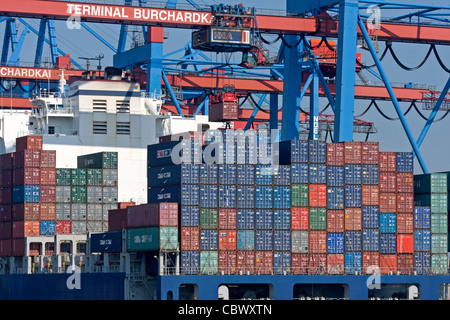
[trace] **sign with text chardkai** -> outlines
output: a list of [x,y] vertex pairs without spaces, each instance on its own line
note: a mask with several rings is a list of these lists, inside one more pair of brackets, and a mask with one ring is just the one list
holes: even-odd
[[0,66],[0,78],[4,78],[27,79],[58,79],[58,73],[57,75],[58,70],[54,69],[35,68],[23,67]]
[[88,4],[66,3],[67,9],[67,14],[71,16],[78,16],[82,18],[100,18],[120,20],[132,20],[148,22],[161,22],[177,24],[184,24],[207,25],[211,25],[211,13],[185,10],[175,10],[154,8],[106,5],[100,4]]

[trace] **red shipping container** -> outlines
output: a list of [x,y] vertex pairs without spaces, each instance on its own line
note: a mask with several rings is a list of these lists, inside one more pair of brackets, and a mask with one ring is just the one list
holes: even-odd
[[55,233],[58,234],[71,234],[71,221],[64,221],[56,220],[55,223]]
[[8,240],[0,240],[0,256],[3,257],[8,257],[12,255],[12,243],[11,239],[6,239]]
[[380,203],[379,208],[380,206],[380,212],[393,213],[395,213],[397,209],[396,198],[397,200],[396,193],[390,192],[380,192]]
[[255,254],[255,274],[272,274],[273,270],[273,253],[270,251],[256,251]]
[[379,163],[379,143],[377,142],[362,142],[362,164],[375,164],[375,165]]
[[54,185],[41,185],[40,188],[40,201],[42,202],[49,203],[56,202],[56,186]]
[[31,256],[37,256],[41,255],[41,243],[29,243],[29,249],[28,254]]
[[255,269],[255,252],[253,251],[237,251],[237,257],[236,270],[237,274],[253,274]]
[[13,205],[13,221],[34,220],[39,220],[40,218],[40,204],[38,203],[18,203]]
[[0,203],[3,204],[8,204],[12,203],[12,188],[2,188],[4,189],[0,189]]
[[54,168],[41,168],[40,171],[40,184],[43,185],[55,185],[56,183],[56,169]]
[[26,168],[21,168],[15,169],[11,172],[13,172],[13,186],[26,185],[39,185],[40,183],[40,170],[39,168],[29,167],[24,167]]
[[13,166],[14,153],[8,153],[0,155],[0,164],[1,170],[10,170],[14,167]]
[[12,187],[12,176],[13,171],[11,170],[3,170],[5,171],[1,171],[0,175],[1,177],[0,182],[0,186],[3,187],[9,188]]
[[309,186],[309,203],[310,207],[326,207],[327,205],[327,187],[326,185],[316,184],[312,184],[310,185]]
[[344,164],[344,144],[342,143],[328,143],[327,146],[327,165],[330,166],[343,166]]
[[344,254],[328,254],[327,257],[327,273],[330,274],[344,274],[345,270],[345,267]]
[[379,169],[381,173],[383,171],[388,172],[395,172],[396,170],[396,162],[397,164],[396,152],[379,152],[380,157],[379,158]]
[[128,213],[127,218],[128,219],[127,224],[129,228],[136,228],[156,226],[178,226],[178,203],[152,203],[150,204],[144,204],[137,206],[131,206],[126,209]]
[[40,221],[27,220],[25,221],[14,221],[12,224],[12,236],[14,239],[26,237],[39,236],[40,234]]
[[294,274],[308,274],[309,258],[309,254],[299,254],[295,253],[297,254],[291,254],[291,273]]
[[56,168],[56,151],[54,150],[42,150],[41,153],[41,168]]
[[344,142],[344,159],[346,164],[361,164],[362,162],[362,143],[360,142],[359,142],[348,141]]
[[22,150],[24,151],[19,151],[14,153],[13,164],[13,168],[35,167],[39,168],[40,166],[40,151],[34,150]]
[[412,193],[398,193],[397,196],[397,212],[400,213],[413,213],[414,211],[414,194]]
[[56,203],[40,203],[40,220],[55,220],[56,218]]
[[402,193],[414,193],[414,180],[413,173],[397,173],[397,192]]
[[0,205],[0,221],[3,222],[12,221],[12,205],[8,204],[9,205]]
[[380,182],[379,186],[380,192],[396,192],[397,188],[397,174],[394,172],[380,172],[379,175],[379,182]]
[[0,222],[0,239],[10,239],[12,236],[12,222]]
[[327,213],[327,231],[330,232],[336,233],[340,233],[344,232],[344,210],[328,210]]
[[327,249],[327,232],[325,231],[310,231],[309,234],[309,245],[310,253],[326,253]]
[[398,233],[407,234],[412,234],[414,231],[414,214],[402,213],[398,213],[397,216],[397,231]]
[[414,235],[412,234],[398,234],[397,237],[397,253],[414,253]]
[[309,257],[308,274],[316,275],[319,274],[326,274],[327,270],[327,254],[310,254]]
[[309,208],[307,207],[291,207],[291,229],[294,230],[308,230],[309,228]]
[[358,230],[362,230],[362,209],[360,208],[348,208],[344,210],[345,212],[344,218],[345,224],[345,230],[349,230],[349,231],[353,230],[358,231]]
[[46,256],[50,256],[54,255],[54,243],[45,243],[44,253]]
[[43,140],[42,136],[30,135],[26,136],[24,136],[16,138],[16,151],[31,150],[42,150]]
[[362,252],[362,273],[369,274],[373,274],[374,272],[378,272],[378,271],[380,267],[380,253],[378,252]]
[[132,206],[136,205],[135,202],[119,202],[118,205],[118,209],[124,209],[130,206]]
[[362,185],[362,206],[378,206],[379,204],[379,189],[378,185]]
[[414,255],[412,254],[398,254],[397,257],[397,271],[401,274],[413,274],[414,272]]
[[120,231],[123,229],[128,229],[128,224],[127,226],[128,218],[128,209],[118,209],[116,210],[109,210],[108,213],[108,231]]
[[237,255],[236,251],[222,251],[218,252],[218,270],[219,274],[236,274],[237,256]]
[[23,238],[18,238],[16,239],[12,239],[12,256],[24,256],[25,254],[25,239]]
[[235,209],[218,209],[218,225],[219,229],[226,230],[232,230],[236,229],[237,221],[237,210]]
[[200,231],[199,227],[181,227],[180,231],[181,235],[181,250],[184,251],[198,251],[200,248]]
[[237,232],[234,230],[220,230],[218,231],[219,245],[219,250],[236,250],[237,242]]
[[396,274],[397,272],[397,255],[395,254],[388,255],[386,254],[380,254],[380,268],[381,274],[389,274],[391,273]]

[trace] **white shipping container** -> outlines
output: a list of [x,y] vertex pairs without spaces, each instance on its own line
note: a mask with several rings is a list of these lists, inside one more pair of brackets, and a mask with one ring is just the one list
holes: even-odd
[[89,221],[89,219],[86,223],[86,231],[89,232],[102,232],[103,228],[102,221]]

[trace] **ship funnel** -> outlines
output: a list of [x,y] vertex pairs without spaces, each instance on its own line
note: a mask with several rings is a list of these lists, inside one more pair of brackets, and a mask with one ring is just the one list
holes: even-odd
[[106,67],[105,70],[104,75],[105,79],[110,80],[122,80],[122,69],[117,68],[113,67]]

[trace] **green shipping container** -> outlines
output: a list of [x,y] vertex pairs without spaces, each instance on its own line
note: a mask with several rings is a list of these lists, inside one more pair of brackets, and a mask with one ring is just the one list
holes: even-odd
[[176,250],[178,246],[178,227],[149,227],[145,228],[127,229],[127,251],[155,251],[159,250],[168,251]]
[[448,266],[448,259],[447,254],[432,254],[431,257],[431,273],[434,274],[447,274]]
[[431,233],[438,234],[447,234],[448,232],[448,218],[447,214],[431,214]]
[[447,213],[448,209],[448,197],[446,193],[444,194],[432,193],[434,194],[414,194],[414,205],[417,206],[429,206],[431,209],[431,213],[443,213],[441,214]]
[[327,213],[325,208],[309,208],[309,226],[310,230],[326,230],[327,228],[327,221],[326,219]]
[[86,169],[87,179],[87,185],[92,186],[98,186],[103,185],[103,173],[102,169]]
[[218,252],[216,251],[201,251],[200,254],[200,273],[203,274],[217,274],[218,272]]
[[434,254],[447,254],[448,251],[447,234],[431,234],[431,253]]
[[55,170],[56,176],[56,185],[65,186],[70,186],[72,181],[71,178],[71,173],[72,169],[62,168],[56,168],[56,172]]
[[448,187],[448,180],[447,173],[433,173],[429,174],[414,175],[414,192],[418,194],[425,193],[447,193]]
[[71,172],[71,184],[74,186],[85,186],[87,183],[87,174],[86,169],[72,169]]
[[218,225],[218,211],[215,209],[201,209],[200,212],[200,228],[205,229],[217,229]]
[[309,205],[309,190],[308,185],[304,184],[295,184],[291,186],[291,206],[294,207],[308,207]]
[[118,152],[100,152],[98,153],[90,154],[86,155],[78,156],[77,161],[77,167],[80,168],[104,169],[118,169]]
[[86,203],[87,201],[87,187],[85,186],[72,186],[71,189],[71,202],[74,203]]

